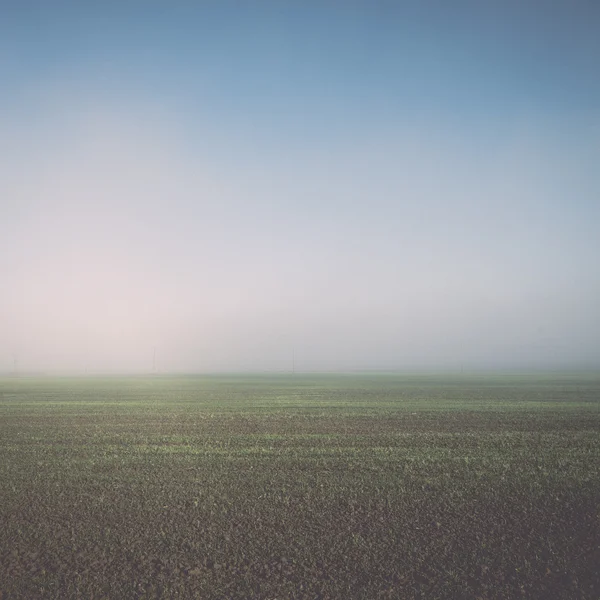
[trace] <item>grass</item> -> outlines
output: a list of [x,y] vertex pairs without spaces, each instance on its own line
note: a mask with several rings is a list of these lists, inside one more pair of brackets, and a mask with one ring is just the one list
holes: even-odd
[[0,598],[18,598],[599,598],[600,578],[597,566],[600,534],[600,374],[579,374],[453,376],[379,374],[327,375],[266,375],[100,378],[4,378],[0,386]]

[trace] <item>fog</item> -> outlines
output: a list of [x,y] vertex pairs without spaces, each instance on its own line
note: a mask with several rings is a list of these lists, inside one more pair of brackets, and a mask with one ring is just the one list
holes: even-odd
[[386,119],[341,117],[330,126],[293,127],[286,119],[262,114],[256,129],[251,120],[229,121],[209,104],[191,111],[115,71],[76,73],[61,69],[23,79],[0,126],[0,372],[174,372],[399,369],[600,368],[600,237],[597,230],[600,219],[600,112],[523,110],[465,121],[441,110],[415,111]]

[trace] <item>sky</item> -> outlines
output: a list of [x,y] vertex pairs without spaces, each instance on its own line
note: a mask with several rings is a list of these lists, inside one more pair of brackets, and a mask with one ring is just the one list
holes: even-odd
[[0,372],[150,372],[154,367],[161,372],[470,369],[600,368],[600,4],[591,0],[526,1],[219,1],[21,2],[3,1],[0,38]]

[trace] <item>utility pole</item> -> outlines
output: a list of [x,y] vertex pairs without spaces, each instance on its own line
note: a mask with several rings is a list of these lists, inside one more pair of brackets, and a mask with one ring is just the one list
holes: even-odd
[[155,373],[156,373],[156,347],[154,347],[153,352],[153,361],[152,372]]
[[292,373],[295,374],[295,349],[293,346],[292,351]]

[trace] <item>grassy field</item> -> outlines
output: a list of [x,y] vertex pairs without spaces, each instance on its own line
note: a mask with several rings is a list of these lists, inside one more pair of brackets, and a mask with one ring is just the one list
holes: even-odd
[[454,376],[378,374],[90,378],[0,378],[0,598],[12,598],[323,598],[590,598],[600,598],[600,374]]

